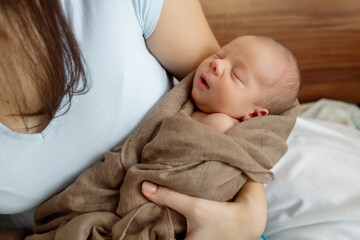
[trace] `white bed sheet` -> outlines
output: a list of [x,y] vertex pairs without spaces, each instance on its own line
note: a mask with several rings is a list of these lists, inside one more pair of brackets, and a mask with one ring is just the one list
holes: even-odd
[[355,128],[332,122],[316,119],[306,118],[310,115],[305,113],[305,117],[299,117],[292,132],[289,137],[288,142],[289,150],[274,168],[275,180],[265,187],[268,204],[268,221],[264,235],[269,240],[295,240],[334,239],[338,240],[347,239],[360,239],[360,131]]

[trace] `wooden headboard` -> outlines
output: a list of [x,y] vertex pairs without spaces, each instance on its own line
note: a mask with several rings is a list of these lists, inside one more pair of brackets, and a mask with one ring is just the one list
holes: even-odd
[[356,103],[360,103],[360,0],[200,0],[207,19],[221,46],[239,36],[249,34],[270,36],[291,50],[297,58],[302,73],[303,85],[299,98],[300,102],[314,101],[324,97]]

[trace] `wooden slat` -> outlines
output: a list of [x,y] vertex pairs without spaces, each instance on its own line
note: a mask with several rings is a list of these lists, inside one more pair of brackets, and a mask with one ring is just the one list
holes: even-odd
[[303,88],[299,97],[301,102],[316,100],[323,97],[332,98],[349,102],[360,102],[360,0],[220,0],[200,0],[210,25],[220,44],[223,45],[240,35],[250,34],[270,36],[291,50],[297,58],[302,72],[303,80]]

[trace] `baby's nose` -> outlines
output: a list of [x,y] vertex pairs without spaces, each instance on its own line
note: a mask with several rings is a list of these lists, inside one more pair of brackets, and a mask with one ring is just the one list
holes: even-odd
[[220,60],[216,60],[218,59],[214,60],[210,63],[210,66],[214,74],[218,76],[221,76],[224,70],[224,67]]

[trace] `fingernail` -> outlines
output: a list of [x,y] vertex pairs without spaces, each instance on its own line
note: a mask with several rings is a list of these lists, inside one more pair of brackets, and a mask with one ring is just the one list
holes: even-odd
[[158,187],[156,187],[158,186],[150,182],[145,181],[145,183],[144,181],[142,187],[144,191],[150,194],[154,194],[157,190]]

